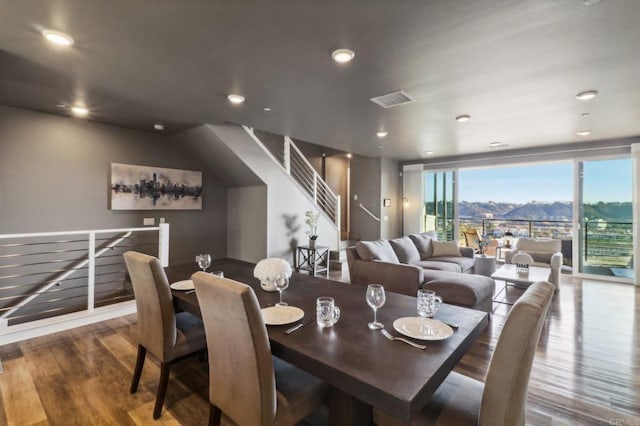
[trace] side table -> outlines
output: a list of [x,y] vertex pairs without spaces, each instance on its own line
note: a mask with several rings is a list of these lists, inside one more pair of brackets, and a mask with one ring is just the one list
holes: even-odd
[[496,256],[489,256],[475,255],[474,269],[474,273],[478,275],[483,275],[489,277],[496,271]]
[[311,276],[315,276],[321,272],[325,272],[328,279],[329,275],[329,266],[330,262],[329,255],[330,250],[329,247],[316,245],[315,247],[303,246],[297,246],[297,253],[295,261],[295,268],[296,272],[305,271],[309,272]]

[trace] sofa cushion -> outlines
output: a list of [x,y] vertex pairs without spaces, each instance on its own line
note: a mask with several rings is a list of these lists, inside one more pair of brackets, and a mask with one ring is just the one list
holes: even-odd
[[410,238],[405,236],[400,238],[389,240],[391,246],[397,256],[400,263],[408,264],[412,264],[416,262],[420,261],[420,254],[418,250],[415,245]]
[[453,263],[459,265],[461,269],[461,272],[465,273],[469,273],[473,271],[475,260],[476,259],[472,258],[461,256],[444,256],[440,257],[433,257],[429,260],[432,261],[444,262]]
[[453,272],[458,273],[462,272],[461,266],[455,263],[442,261],[430,260],[420,260],[412,265],[423,267],[422,268],[430,270],[445,271]]
[[460,252],[459,248],[456,242],[452,241],[450,242],[446,242],[432,241],[432,245],[433,249],[432,257],[457,256],[462,256]]
[[550,264],[550,260],[553,253],[551,252],[529,251],[531,250],[523,250],[519,252],[525,253],[530,255],[535,263],[540,263],[548,265]]
[[379,240],[375,241],[358,241],[355,246],[357,253],[361,259],[368,261],[375,260],[394,263],[399,263],[399,260],[391,246],[387,240]]
[[420,255],[420,259],[423,260],[429,259],[432,255],[433,252],[432,241],[435,240],[430,234],[424,233],[419,234],[413,234],[409,235],[409,237],[416,247]]
[[442,297],[444,302],[469,307],[475,307],[485,300],[490,300],[495,289],[495,283],[493,279],[484,276],[468,274],[458,274],[442,271],[425,271],[425,283],[421,288],[432,290]]

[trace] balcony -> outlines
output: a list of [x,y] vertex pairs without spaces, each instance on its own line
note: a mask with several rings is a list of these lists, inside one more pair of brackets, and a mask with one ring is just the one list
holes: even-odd
[[[595,221],[583,221],[579,238],[579,271],[584,273],[623,278],[633,278],[633,237],[632,222],[618,222],[599,220]],[[572,266],[572,257],[573,221],[548,220],[505,219],[459,218],[459,241],[465,241],[462,233],[465,229],[474,228],[482,233],[497,239],[505,239],[505,232],[512,232],[514,240],[521,237],[544,238],[554,238],[562,240],[562,248],[565,265]]]

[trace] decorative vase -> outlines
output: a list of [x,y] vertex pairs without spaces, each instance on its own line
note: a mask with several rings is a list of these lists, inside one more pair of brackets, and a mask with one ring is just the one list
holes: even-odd
[[309,242],[309,248],[313,248],[312,249],[316,247],[316,240],[314,239],[310,239]]
[[272,279],[267,278],[262,280],[261,280],[260,284],[263,291],[273,292],[277,291]]

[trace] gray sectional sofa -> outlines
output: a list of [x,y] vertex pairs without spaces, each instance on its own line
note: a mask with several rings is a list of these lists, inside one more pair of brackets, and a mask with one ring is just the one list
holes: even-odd
[[388,291],[414,296],[420,288],[432,289],[442,297],[444,302],[489,312],[492,308],[492,300],[495,284],[492,278],[473,274],[474,256],[473,249],[466,247],[459,247],[454,243],[439,242],[432,233],[421,233],[390,240],[360,241],[347,249],[347,257],[351,281],[352,284],[365,285],[376,283],[383,284]]

